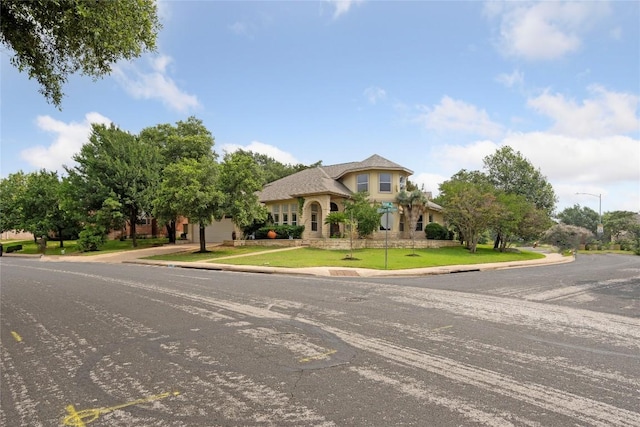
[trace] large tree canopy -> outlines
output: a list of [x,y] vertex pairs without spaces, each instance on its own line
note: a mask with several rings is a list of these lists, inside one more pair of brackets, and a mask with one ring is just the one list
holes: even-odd
[[158,192],[158,199],[163,199],[167,205],[167,209],[176,211],[180,215],[187,217],[191,223],[199,223],[200,247],[200,252],[206,252],[205,229],[215,218],[220,219],[223,214],[221,208],[226,196],[218,190],[216,185],[219,173],[219,166],[211,156],[204,156],[199,159],[186,158],[166,166]]
[[[157,147],[160,154],[161,179],[171,181],[174,177],[166,177],[169,172],[168,166],[186,159],[198,160],[207,156],[214,160],[218,157],[213,150],[214,139],[211,133],[197,117],[191,116],[185,121],[178,121],[175,125],[163,124],[143,129],[139,136],[141,140]],[[154,202],[153,214],[160,221],[165,224],[170,243],[176,243],[176,223],[180,213],[174,202],[173,191],[163,191],[157,193]]]
[[553,188],[544,175],[537,169],[519,152],[515,151],[510,146],[504,146],[492,155],[484,158],[484,166],[490,181],[497,189],[509,194],[515,194],[523,196],[538,208],[544,210],[549,216],[553,213],[557,199]]
[[262,172],[258,165],[249,153],[240,150],[235,152],[226,154],[221,165],[219,178],[217,184],[219,191],[225,195],[223,207],[224,213],[232,218],[234,224],[240,228],[244,229],[256,221],[264,221],[267,216],[266,210],[259,202],[257,193],[263,186]]
[[70,180],[77,195],[76,199],[84,201],[84,209],[89,215],[103,209],[105,200],[111,199],[121,206],[122,213],[129,222],[133,246],[137,246],[136,233],[136,221],[141,213],[150,213],[152,196],[158,186],[160,161],[157,146],[146,143],[134,135],[123,131],[114,126],[94,125],[89,142],[83,145],[79,153],[73,159],[79,164],[71,169],[67,168]]
[[154,51],[156,44],[156,36],[161,26],[157,16],[156,2],[152,0],[119,0],[97,1],[75,0],[1,0],[0,5],[0,42],[13,51],[12,64],[38,81],[41,87],[40,91],[48,101],[59,107],[63,96],[62,87],[69,75],[79,71],[83,74],[98,78],[110,73],[112,64],[120,60],[128,60],[138,57],[145,51]]
[[574,206],[566,208],[557,215],[558,219],[563,223],[569,225],[586,228],[595,234],[597,230],[597,226],[600,221],[599,213],[587,207],[582,207],[578,204],[574,205]]
[[21,196],[25,193],[27,176],[21,171],[9,175],[7,178],[0,180],[0,232],[19,230],[23,229],[22,224],[22,216]]
[[482,173],[476,171],[470,172],[465,170],[461,170],[449,180],[442,183],[439,187],[440,191],[439,202],[443,204],[445,221],[459,229],[467,248],[475,253],[480,234],[486,230],[495,223],[500,207],[496,200],[496,189]]
[[264,180],[263,184],[269,183],[305,169],[316,167],[322,165],[321,160],[308,166],[301,164],[294,165],[281,163],[268,155],[249,151],[244,152],[251,155],[262,171],[262,176]]

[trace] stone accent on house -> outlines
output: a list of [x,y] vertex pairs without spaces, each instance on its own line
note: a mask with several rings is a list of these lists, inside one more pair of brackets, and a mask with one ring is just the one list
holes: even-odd
[[[243,246],[247,245],[254,246],[285,247],[289,247],[306,246],[316,248],[334,250],[348,250],[352,247],[349,239],[333,238],[327,239],[280,239],[270,240],[225,240],[222,246]],[[412,248],[412,241],[409,239],[390,239],[385,243],[385,239],[355,239],[353,242],[353,249],[376,248]],[[450,240],[437,240],[415,239],[415,249],[450,247],[460,246],[459,241]]]

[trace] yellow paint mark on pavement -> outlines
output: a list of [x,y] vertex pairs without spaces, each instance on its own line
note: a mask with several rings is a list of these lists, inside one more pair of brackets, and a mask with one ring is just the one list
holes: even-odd
[[11,331],[11,334],[15,340],[15,341],[20,342],[22,342],[22,338],[17,332],[13,331]]
[[180,394],[180,392],[174,391],[155,395],[114,406],[83,410],[77,411],[73,405],[68,405],[66,408],[67,413],[62,422],[64,426],[75,427],[84,427],[89,423],[93,422],[101,415],[120,409],[136,405],[164,399],[171,396],[176,396]]
[[448,329],[453,327],[453,325],[446,325],[448,326],[443,326],[438,328],[432,329],[432,332],[437,332],[443,330]]
[[337,350],[329,350],[329,351],[318,355],[306,357],[299,360],[299,362],[304,363],[317,360],[322,360],[327,358],[333,354],[337,352]]

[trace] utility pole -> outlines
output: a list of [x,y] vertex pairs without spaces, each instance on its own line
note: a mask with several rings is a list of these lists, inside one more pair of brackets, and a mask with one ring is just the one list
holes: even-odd
[[603,234],[602,213],[602,194],[583,193],[579,192],[575,194],[578,195],[587,195],[599,198],[599,222],[597,226],[597,233],[599,236]]

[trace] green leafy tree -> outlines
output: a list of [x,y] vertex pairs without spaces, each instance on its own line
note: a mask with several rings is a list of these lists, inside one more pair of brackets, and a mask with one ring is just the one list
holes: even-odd
[[495,222],[492,228],[501,236],[499,248],[503,252],[511,242],[518,240],[535,240],[547,230],[552,225],[551,221],[546,212],[538,208],[531,202],[527,200],[524,196],[512,193],[498,192],[496,197],[499,208],[496,213]]
[[516,194],[524,196],[526,200],[531,202],[539,209],[543,209],[549,216],[554,212],[557,201],[557,197],[552,187],[540,170],[535,168],[521,153],[508,146],[504,146],[492,155],[484,158],[484,166],[489,180],[497,189],[509,194]]
[[35,241],[39,238],[47,238],[52,231],[56,233],[60,242],[60,247],[64,247],[64,238],[66,230],[72,231],[77,229],[77,223],[61,208],[62,182],[56,173],[42,170],[25,174],[21,171],[2,180],[0,184],[0,223],[2,231],[17,230],[26,231],[33,234]]
[[614,211],[610,212],[606,212],[603,216],[603,225],[607,238],[615,240],[619,240],[624,233],[630,231],[637,223],[637,214],[629,211]]
[[97,251],[105,243],[108,232],[113,229],[119,229],[123,227],[126,219],[122,212],[122,204],[114,197],[108,197],[103,203],[102,207],[93,214],[88,220],[83,230],[79,233],[78,244],[80,250],[84,252],[89,251]]
[[[550,217],[554,211],[557,199],[553,188],[544,175],[537,169],[519,152],[508,146],[503,146],[492,155],[484,158],[484,168],[490,183],[497,189],[507,194],[513,194],[522,196],[529,202],[533,203],[536,209],[544,211]],[[502,236],[498,231],[494,247],[503,247]]]
[[239,150],[253,157],[254,160],[258,165],[262,172],[262,176],[264,180],[263,185],[277,180],[306,169],[316,167],[322,165],[321,160],[308,166],[301,164],[292,165],[282,163],[267,155],[250,151]]
[[578,203],[576,205],[566,208],[557,215],[557,217],[563,224],[572,225],[585,228],[596,234],[599,218],[599,214],[595,211],[587,207],[581,207]]
[[[345,224],[347,222],[348,218],[347,214],[344,212],[334,211],[329,213],[325,216],[324,223],[329,225],[338,226],[341,224]],[[331,236],[334,237],[341,237],[339,236]]]
[[97,78],[109,74],[113,64],[121,60],[130,60],[140,56],[143,52],[155,50],[157,34],[161,26],[157,16],[156,2],[152,0],[120,0],[98,1],[70,0],[3,0],[0,4],[0,42],[13,52],[10,62],[22,72],[26,72],[30,78],[36,79],[41,87],[40,91],[48,101],[59,107],[63,96],[62,88],[69,75],[77,72]]
[[[163,124],[143,129],[139,136],[142,141],[157,146],[160,154],[160,161],[161,177],[164,178],[166,167],[183,159],[192,159],[197,160],[208,156],[216,160],[217,156],[213,151],[214,139],[210,131],[206,128],[201,120],[191,115],[186,121],[178,121],[175,125]],[[175,191],[168,191],[161,193],[157,193],[153,203],[153,216],[165,225],[170,243],[176,243],[176,225],[179,214],[173,199]],[[179,186],[173,190],[178,190]]]
[[108,197],[118,202],[122,213],[128,220],[133,247],[137,247],[136,222],[142,213],[151,212],[153,195],[157,188],[159,177],[159,155],[157,147],[131,134],[121,130],[113,125],[107,126],[94,124],[89,142],[83,145],[79,153],[74,156],[77,166],[66,169],[77,199],[83,201],[83,209],[88,218],[102,208]]
[[445,221],[459,230],[467,247],[472,253],[476,253],[476,248],[481,234],[495,222],[500,207],[496,199],[496,190],[482,173],[476,171],[472,172],[462,170],[439,186],[440,194],[439,199],[443,205],[443,212]]
[[173,210],[179,214],[189,218],[190,222],[199,224],[200,252],[206,252],[205,227],[213,222],[214,218],[220,219],[224,213],[222,209],[225,199],[225,195],[219,191],[217,183],[219,172],[219,167],[212,156],[204,156],[199,159],[185,158],[166,166],[161,183],[158,190],[159,198],[163,198],[168,204],[167,208]]
[[63,192],[62,183],[56,172],[42,170],[26,175],[26,186],[20,198],[22,202],[23,229],[30,232],[36,237],[47,237],[52,230],[57,234],[60,248],[64,247],[65,230],[76,229],[78,225],[73,216],[63,209],[61,202]]
[[381,214],[376,210],[380,207],[380,203],[371,203],[368,198],[369,196],[367,192],[358,192],[352,195],[352,199],[345,201],[345,211],[348,217],[353,219],[356,225],[359,238],[365,238],[371,236],[374,232],[379,227]]
[[628,230],[629,235],[630,247],[636,255],[640,255],[640,224],[634,222]]
[[264,221],[267,217],[267,210],[259,202],[257,192],[263,188],[263,180],[261,170],[251,155],[243,151],[238,151],[225,154],[223,162],[220,167],[220,173],[217,181],[218,191],[225,195],[223,204],[221,208],[225,215],[230,216],[237,227],[243,230],[256,222]]
[[21,171],[9,175],[0,181],[0,232],[19,230],[23,230],[22,211],[22,205],[21,200],[26,188],[26,175]]
[[403,208],[405,217],[408,223],[410,238],[412,242],[412,249],[415,255],[415,246],[416,224],[419,217],[424,212],[424,208],[427,204],[428,200],[424,192],[418,189],[415,189],[410,192],[402,190],[396,197],[396,203]]

